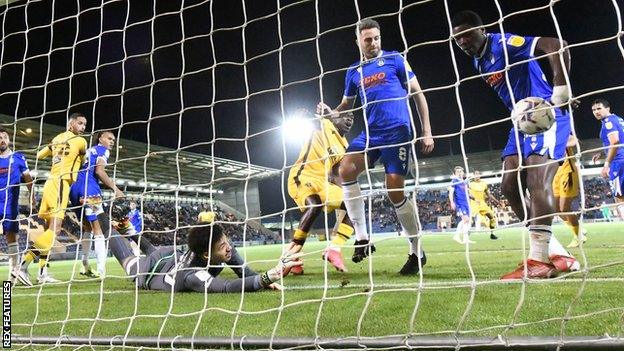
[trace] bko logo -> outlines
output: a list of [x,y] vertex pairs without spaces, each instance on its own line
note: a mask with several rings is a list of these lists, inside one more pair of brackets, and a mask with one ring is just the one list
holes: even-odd
[[407,149],[404,147],[400,147],[398,156],[401,161],[406,161],[407,159]]

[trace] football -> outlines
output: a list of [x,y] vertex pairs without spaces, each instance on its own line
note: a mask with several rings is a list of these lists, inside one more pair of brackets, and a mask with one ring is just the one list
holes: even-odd
[[530,135],[542,133],[550,129],[554,123],[555,119],[553,108],[548,101],[538,97],[528,97],[516,103],[512,112],[512,119],[521,132]]

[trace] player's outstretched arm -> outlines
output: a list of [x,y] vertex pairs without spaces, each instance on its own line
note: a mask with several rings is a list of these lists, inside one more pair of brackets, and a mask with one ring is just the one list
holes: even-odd
[[123,192],[118,188],[113,180],[106,174],[105,167],[106,163],[102,160],[98,159],[95,170],[96,175],[104,185],[115,192],[115,198],[119,198],[124,196]]
[[424,138],[421,142],[421,151],[426,154],[430,153],[434,148],[434,142],[431,129],[428,105],[426,98],[416,77],[413,77],[409,82],[410,93],[415,103],[421,126],[422,133]]
[[50,145],[48,145],[43,148],[44,149],[39,150],[36,156],[37,159],[39,160],[44,159],[51,156],[52,154],[52,150]]
[[332,110],[328,105],[322,102],[318,102],[316,113],[322,115],[330,115],[347,110],[353,109],[355,98],[351,98],[343,97],[340,104],[336,108]]
[[265,272],[260,275],[250,276],[243,278],[228,280],[217,278],[210,275],[207,271],[203,270],[188,276],[185,280],[184,284],[187,289],[198,292],[215,293],[240,293],[243,288],[247,292],[257,291],[263,289],[271,289],[273,284],[281,278],[283,269],[303,264],[303,261],[288,261],[277,265],[276,267]]
[[[539,38],[535,48],[536,53],[541,54],[552,54],[548,56],[549,64],[553,74],[553,94],[551,98],[552,102],[557,105],[567,104],[570,99],[570,90],[565,79],[565,74],[570,71],[571,57],[568,49],[567,48],[568,43],[564,40],[560,41],[559,39],[550,37],[542,37]],[[562,54],[564,66],[561,63],[560,56],[556,54],[561,48],[565,48]]]
[[254,271],[246,264],[244,259],[238,252],[235,247],[232,247],[232,251],[230,260],[226,262],[227,265],[231,267],[231,268],[239,278],[258,275],[259,274]]

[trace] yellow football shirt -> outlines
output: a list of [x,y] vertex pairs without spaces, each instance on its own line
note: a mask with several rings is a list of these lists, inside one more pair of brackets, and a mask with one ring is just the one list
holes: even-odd
[[83,156],[86,152],[87,146],[86,140],[70,131],[66,131],[57,135],[48,146],[38,152],[37,159],[42,159],[52,156],[52,164],[49,179],[59,179],[69,180],[71,184],[75,181],[78,171],[82,163]]
[[469,192],[470,196],[475,200],[473,201],[479,202],[485,204],[485,197],[486,197],[485,193],[487,189],[487,185],[485,182],[481,181],[473,181],[469,183]]
[[308,177],[327,178],[334,166],[339,163],[344,156],[348,143],[345,137],[342,137],[330,119],[323,119],[321,122],[321,128],[314,131],[311,137],[304,145],[295,164],[291,169],[289,175],[289,181],[293,180],[297,182],[299,177],[303,176]]
[[214,222],[215,217],[215,213],[211,211],[203,211],[199,213],[198,217],[198,221],[201,223],[210,223]]

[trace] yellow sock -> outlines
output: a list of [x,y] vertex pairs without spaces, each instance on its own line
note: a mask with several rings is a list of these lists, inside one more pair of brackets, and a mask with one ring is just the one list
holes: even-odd
[[338,228],[337,232],[335,234],[333,240],[332,238],[332,243],[338,246],[343,246],[346,242],[352,235],[354,231],[353,227],[343,223],[341,223]]
[[37,238],[34,242],[34,247],[40,251],[40,255],[39,266],[40,268],[44,267],[47,263],[47,256],[51,249],[54,242],[55,237],[55,233],[50,229],[48,229]]
[[580,229],[580,226],[578,225],[574,226],[572,226],[572,229],[574,233],[574,235],[578,237]]
[[298,229],[296,229],[294,234],[293,235],[293,241],[297,243],[298,244],[303,245],[303,244],[307,238],[308,234],[308,233],[302,230]]
[[22,261],[27,265],[33,262],[36,257],[36,255],[30,250],[28,250],[23,256]]

